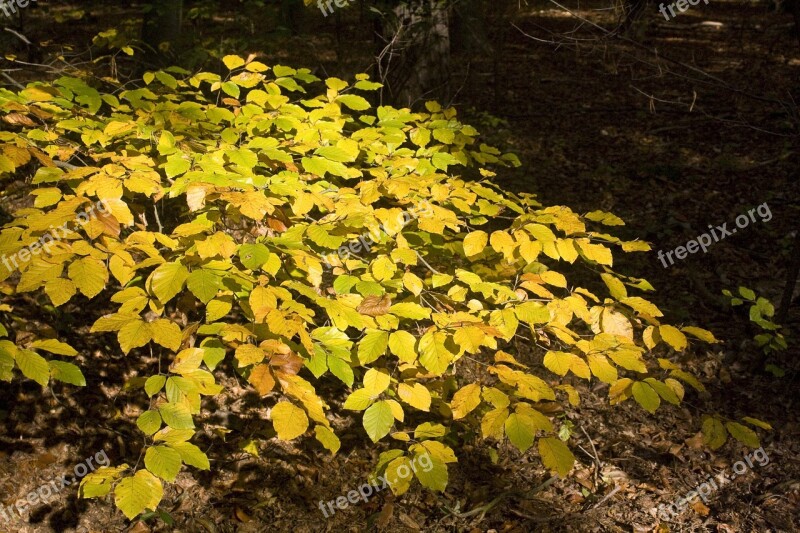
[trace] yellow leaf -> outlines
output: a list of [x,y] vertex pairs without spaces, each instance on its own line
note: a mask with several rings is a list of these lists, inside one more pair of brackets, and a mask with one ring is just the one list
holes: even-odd
[[681,328],[681,331],[689,334],[705,342],[712,343],[717,343],[719,342],[710,331],[701,328],[689,326]]
[[601,354],[590,353],[586,355],[590,371],[601,381],[610,384],[617,381],[618,377],[618,373],[615,367],[610,364],[605,356]]
[[403,277],[403,284],[405,288],[411,292],[414,296],[418,296],[424,288],[424,284],[422,280],[417,276],[411,272],[406,272]]
[[621,280],[612,274],[602,273],[601,276],[602,279],[608,288],[612,297],[618,300],[620,300],[627,297],[627,291],[625,286]]
[[162,304],[166,304],[170,300],[182,291],[189,274],[188,270],[179,262],[172,262],[168,263],[164,263],[154,270],[148,279],[148,289]]
[[150,325],[139,318],[129,321],[119,329],[118,336],[118,341],[123,352],[126,354],[132,349],[146,345],[151,339],[151,332]]
[[589,243],[582,240],[577,241],[577,242],[580,249],[583,254],[588,260],[596,262],[602,265],[612,266],[613,262],[612,252],[606,247],[602,245]]
[[393,332],[390,334],[388,344],[391,353],[398,357],[403,363],[414,364],[417,358],[417,354],[415,349],[416,343],[416,338],[410,333],[402,330]]
[[340,448],[341,444],[339,439],[332,430],[321,425],[315,425],[315,437],[321,444],[333,454],[336,454]]
[[504,424],[509,415],[508,409],[504,408],[500,408],[487,412],[482,419],[481,424],[482,437],[487,438],[502,439],[504,434]]
[[274,427],[279,439],[287,441],[292,440],[303,434],[307,430],[309,423],[308,418],[304,410],[289,402],[280,402],[272,408],[270,415]]
[[146,510],[156,510],[163,497],[163,491],[162,482],[155,476],[147,470],[141,469],[133,476],[121,480],[114,489],[115,504],[130,521]]
[[398,395],[402,401],[422,411],[429,411],[432,399],[430,392],[426,387],[419,383],[415,383],[413,387],[401,382],[398,387]]
[[477,326],[467,326],[457,329],[453,337],[454,341],[465,351],[469,353],[474,354],[479,352],[486,336],[485,332]]
[[664,315],[655,305],[640,297],[628,297],[620,300],[620,302],[632,308],[639,313],[653,317],[660,317]]
[[53,305],[57,307],[67,302],[76,294],[77,290],[75,285],[71,280],[63,278],[57,278],[46,282],[44,290],[47,295],[50,299]]
[[104,263],[91,257],[84,257],[72,263],[68,270],[69,276],[79,291],[89,298],[92,298],[100,293],[104,289],[108,279],[108,272]]
[[261,363],[265,357],[265,353],[260,347],[249,344],[242,344],[235,350],[235,358],[239,361],[239,365],[243,367]]
[[487,233],[483,231],[473,231],[466,236],[463,242],[464,251],[467,257],[472,257],[481,253],[486,247],[489,238]]
[[157,319],[149,324],[151,330],[152,340],[158,344],[174,351],[178,350],[182,342],[182,333],[180,327],[175,323],[167,319]]
[[385,281],[392,278],[397,270],[397,267],[390,257],[384,255],[376,259],[372,264],[370,270],[377,281]]
[[562,477],[567,475],[571,470],[575,460],[574,456],[564,442],[557,438],[553,437],[545,437],[539,439],[538,447],[544,466],[556,472]]
[[481,404],[481,386],[475,383],[466,386],[455,393],[450,403],[450,406],[455,420],[460,419],[465,417]]
[[235,55],[228,55],[223,58],[223,62],[228,69],[231,70],[244,66],[246,62],[243,58]]
[[363,381],[365,390],[372,396],[378,396],[388,388],[391,382],[391,381],[388,371],[384,369],[371,368],[365,373]]
[[683,351],[687,346],[687,340],[684,334],[679,330],[673,326],[667,325],[663,325],[658,327],[660,337],[677,351]]
[[385,403],[388,404],[391,410],[393,417],[400,422],[404,421],[404,412],[402,407],[400,403],[394,400],[390,399],[385,401]]
[[555,373],[561,376],[565,376],[568,372],[571,365],[573,354],[559,351],[548,351],[544,357],[543,363],[546,368]]

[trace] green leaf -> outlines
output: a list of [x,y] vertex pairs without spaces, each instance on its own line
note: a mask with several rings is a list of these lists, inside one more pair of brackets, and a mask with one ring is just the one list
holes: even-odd
[[443,374],[447,369],[456,355],[445,346],[447,335],[443,332],[435,332],[429,331],[422,336],[419,342],[420,357],[419,358],[421,364],[432,373],[439,375]]
[[388,344],[389,335],[386,331],[374,330],[367,333],[364,337],[358,344],[358,359],[361,364],[365,365],[373,362],[385,354]]
[[54,361],[49,361],[51,377],[56,380],[77,386],[86,386],[86,380],[80,369],[76,365],[66,362],[52,360]]
[[191,167],[191,162],[185,159],[181,153],[168,157],[167,162],[163,167],[168,178],[173,179],[178,176],[187,172]]
[[768,423],[758,419],[750,417],[743,417],[742,420],[750,424],[763,429],[768,430],[773,430],[772,426]]
[[148,378],[145,382],[144,389],[148,396],[151,397],[158,393],[164,386],[166,381],[166,377],[162,375],[153,375]]
[[171,443],[170,446],[178,452],[182,461],[189,466],[193,466],[202,470],[210,470],[210,463],[206,454],[195,445],[187,442]]
[[116,485],[114,492],[115,504],[130,521],[146,510],[156,510],[163,497],[162,481],[146,470],[140,470],[132,477],[125,478]]
[[170,262],[161,265],[153,271],[148,280],[148,290],[163,304],[168,302],[183,290],[184,284],[189,276],[188,269],[179,262]]
[[368,101],[364,98],[360,96],[347,94],[349,95],[341,95],[335,100],[345,105],[345,106],[349,108],[356,111],[363,111],[369,109],[370,105]]
[[269,249],[263,244],[257,243],[255,244],[244,244],[240,246],[238,253],[240,260],[245,267],[251,270],[255,270],[261,267],[269,260],[270,256]]
[[144,462],[147,469],[157,476],[168,482],[174,482],[181,468],[182,464],[181,455],[175,450],[167,446],[150,446],[145,453]]
[[429,489],[441,492],[445,490],[449,480],[447,465],[440,460],[429,455],[429,461],[432,466],[428,469],[422,468],[418,466],[414,474],[423,486]]
[[722,422],[718,419],[711,417],[706,417],[701,428],[704,443],[714,451],[724,445],[727,439],[727,432]]
[[32,351],[24,349],[17,349],[15,356],[17,365],[24,376],[38,383],[43,386],[47,386],[50,378],[50,367],[44,358]]
[[222,286],[222,278],[212,271],[207,269],[196,269],[187,277],[187,286],[192,293],[205,305],[214,298]]
[[146,436],[151,436],[157,432],[161,428],[162,420],[159,412],[154,410],[144,411],[137,419],[136,425]]
[[725,426],[731,436],[740,442],[751,448],[755,449],[761,446],[760,441],[755,431],[741,424],[734,422],[729,422],[725,424]]
[[539,452],[544,466],[564,477],[570,472],[575,460],[574,456],[565,443],[556,437],[544,437],[539,439],[538,444]]
[[658,394],[662,398],[666,401],[674,405],[680,405],[680,400],[675,392],[667,385],[653,378],[647,378],[643,381],[650,385]]
[[78,352],[73,348],[67,344],[54,339],[47,339],[45,340],[39,340],[30,344],[29,348],[33,348],[46,351],[54,354],[68,356],[77,356]]
[[394,423],[394,418],[390,404],[385,401],[379,401],[371,406],[364,412],[363,419],[363,426],[373,442],[377,442],[389,433]]
[[188,406],[182,403],[165,403],[158,408],[164,422],[171,428],[176,429],[194,429],[195,426],[192,417],[191,412]]
[[651,386],[643,382],[634,382],[632,386],[632,393],[635,400],[646,410],[652,414],[656,412],[661,403],[659,395],[656,392]]
[[370,391],[366,389],[360,389],[351,393],[348,397],[343,406],[346,409],[360,411],[364,410],[370,406],[373,402],[374,398]]

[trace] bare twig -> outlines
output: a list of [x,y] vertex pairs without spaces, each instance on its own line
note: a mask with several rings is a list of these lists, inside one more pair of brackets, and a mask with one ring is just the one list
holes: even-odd
[[595,468],[594,477],[595,487],[598,483],[598,478],[599,472],[602,468],[602,463],[599,458],[597,451],[594,444],[592,440],[588,434],[582,426],[580,426],[581,430],[589,441],[594,455],[594,459],[596,467]]

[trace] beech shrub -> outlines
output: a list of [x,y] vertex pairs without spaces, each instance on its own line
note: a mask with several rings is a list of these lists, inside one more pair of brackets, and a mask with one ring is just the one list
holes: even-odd
[[[424,111],[372,106],[366,97],[381,86],[358,74],[353,82],[317,78],[308,71],[227,55],[225,76],[174,69],[146,73],[138,86],[107,79],[64,77],[15,92],[0,88],[0,180],[23,182],[28,202],[15,208],[0,234],[2,314],[14,316],[13,299],[23,293],[43,306],[75,307],[100,297],[111,314],[85,317],[92,334],[115,334],[121,353],[143,361],[140,375],[126,383],[150,402],[134,423],[146,438],[142,464],[105,466],[82,479],[81,497],[112,497],[128,519],[159,507],[165,483],[173,482],[183,466],[209,470],[209,457],[192,441],[209,414],[207,398],[221,394],[232,373],[261,397],[274,430],[276,439],[316,438],[321,453],[336,453],[341,444],[333,421],[354,416],[372,443],[384,441],[374,474],[392,476],[424,454],[434,465],[391,487],[402,494],[417,480],[428,489],[443,491],[448,483],[448,465],[457,461],[458,444],[477,431],[484,439],[505,440],[524,453],[535,444],[544,467],[566,476],[574,463],[567,435],[552,416],[558,404],[580,405],[575,379],[607,383],[611,405],[632,399],[653,414],[663,403],[680,404],[687,385],[702,392],[704,386],[674,360],[691,342],[716,343],[707,330],[666,324],[658,307],[641,296],[653,289],[648,282],[613,270],[614,253],[648,251],[645,241],[624,241],[607,232],[624,223],[615,215],[600,211],[579,214],[564,206],[543,206],[530,194],[509,194],[490,180],[519,159],[480,142],[478,131],[458,120],[456,111],[428,101]],[[31,379],[45,387],[53,380],[88,387],[79,364],[90,365],[65,339],[23,337],[0,326],[0,380]],[[744,424],[709,415],[702,429],[710,447],[721,447],[729,435],[758,448],[758,435]],[[575,264],[598,280],[594,292],[566,279]],[[156,368],[144,362],[151,353],[163,363]],[[748,417],[743,422],[768,429],[768,424]]]

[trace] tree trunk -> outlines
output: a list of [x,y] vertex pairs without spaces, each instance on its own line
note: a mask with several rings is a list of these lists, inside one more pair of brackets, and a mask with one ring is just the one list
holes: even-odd
[[393,7],[383,22],[381,32],[384,41],[379,44],[378,59],[379,76],[386,86],[381,99],[398,105],[411,106],[423,99],[448,100],[449,94],[450,58],[449,9],[445,0],[410,0]]
[[158,64],[164,64],[168,57],[173,55],[174,50],[181,38],[183,0],[161,0],[160,2],[151,4],[149,11],[145,14],[142,27],[142,40],[148,48],[147,57],[148,61]]

